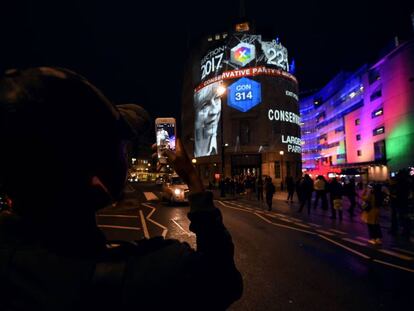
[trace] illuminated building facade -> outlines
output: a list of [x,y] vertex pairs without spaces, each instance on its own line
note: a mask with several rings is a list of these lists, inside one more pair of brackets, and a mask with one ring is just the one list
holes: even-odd
[[205,182],[218,178],[221,174],[227,177],[238,175],[270,175],[277,184],[288,175],[295,177],[301,174],[301,149],[300,124],[297,81],[293,73],[294,63],[289,63],[287,49],[276,39],[266,40],[254,32],[248,22],[236,25],[231,32],[204,38],[192,51],[183,83],[182,120],[182,137],[187,151],[194,156],[196,165]]
[[343,172],[352,171],[356,173],[365,173],[369,180],[385,180],[393,173],[401,169],[414,167],[414,39],[401,44],[397,44],[388,54],[372,65],[365,65],[353,73],[343,72],[339,74],[318,92],[300,100],[301,119],[303,123],[302,131],[303,149],[303,169],[312,172],[326,174],[330,172]]

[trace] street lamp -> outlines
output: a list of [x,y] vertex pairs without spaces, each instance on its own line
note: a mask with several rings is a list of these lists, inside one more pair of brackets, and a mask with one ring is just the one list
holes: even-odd
[[284,152],[282,149],[279,153],[281,157],[281,191],[283,191],[283,158]]

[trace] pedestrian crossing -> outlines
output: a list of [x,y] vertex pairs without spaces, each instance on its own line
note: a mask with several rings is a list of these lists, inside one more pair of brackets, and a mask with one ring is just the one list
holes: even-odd
[[147,201],[155,201],[160,199],[152,192],[143,192],[144,195]]

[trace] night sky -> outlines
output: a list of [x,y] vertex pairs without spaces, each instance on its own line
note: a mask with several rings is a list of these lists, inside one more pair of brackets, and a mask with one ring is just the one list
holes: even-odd
[[[0,69],[42,65],[50,65],[66,67],[78,72],[93,82],[115,103],[138,103],[144,106],[153,117],[164,116],[180,117],[180,105],[181,83],[189,45],[205,34],[227,31],[239,16],[239,0],[183,1],[56,1],[2,1],[0,8],[1,43],[0,52]],[[247,17],[254,22],[257,32],[272,38],[278,37],[288,50],[290,59],[294,57],[301,92],[323,86],[341,70],[354,70],[365,63],[375,61],[385,47],[391,43],[396,35],[406,39],[413,35],[410,15],[414,10],[414,2],[397,0],[389,1],[291,1],[245,0]]]

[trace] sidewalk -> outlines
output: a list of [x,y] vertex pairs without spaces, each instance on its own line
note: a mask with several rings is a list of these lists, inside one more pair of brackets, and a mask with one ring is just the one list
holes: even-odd
[[[312,204],[311,214],[308,216],[306,206],[301,213],[298,213],[299,203],[296,194],[294,196],[294,202],[290,203],[286,202],[287,192],[277,191],[273,198],[273,203],[272,210],[278,213],[285,214],[300,219],[304,222],[314,223],[325,228],[334,229],[344,231],[351,235],[368,239],[368,233],[367,226],[360,218],[361,208],[357,205],[355,212],[355,216],[351,218],[348,212],[349,201],[345,198],[343,200],[344,204],[343,211],[343,220],[335,219],[330,219],[331,213],[330,209],[324,211],[320,207],[321,203],[319,201],[319,207],[314,209]],[[414,232],[410,232],[412,236],[410,240],[406,240],[399,236],[393,236],[388,233],[391,222],[391,211],[388,207],[381,210],[380,223],[382,230],[384,246],[403,246],[414,250]],[[215,200],[230,200],[242,202],[259,209],[266,209],[265,203],[260,203],[257,199],[256,194],[252,192],[251,200],[248,200],[244,194],[233,196],[227,194],[223,199],[220,195],[220,190],[212,190]]]

